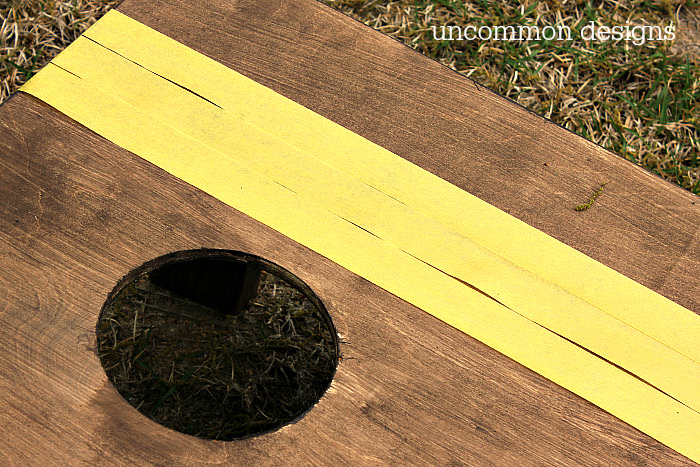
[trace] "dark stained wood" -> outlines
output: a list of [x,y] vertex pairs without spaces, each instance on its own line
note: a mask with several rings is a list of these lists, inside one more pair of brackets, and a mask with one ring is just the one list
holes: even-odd
[[[598,408],[315,253],[107,141],[31,97],[19,93],[0,109],[0,464],[123,464],[189,465],[200,462],[251,465],[349,464],[438,465],[688,465],[692,462]],[[306,0],[217,2],[127,1],[119,8],[134,18],[210,56],[422,166],[699,313],[700,217],[698,198],[656,178],[320,4]],[[247,252],[274,261],[309,285],[325,304],[339,332],[344,358],[329,391],[314,409],[296,423],[264,436],[227,443],[201,440],[168,430],[138,414],[109,384],[95,353],[95,327],[103,302],[122,277],[149,260],[176,250],[217,248]],[[603,181],[609,182],[594,208],[582,213],[572,211]]]

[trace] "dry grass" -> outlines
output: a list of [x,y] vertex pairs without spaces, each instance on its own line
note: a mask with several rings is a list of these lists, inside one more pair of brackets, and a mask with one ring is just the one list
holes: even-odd
[[148,417],[168,427],[201,438],[231,440],[274,429],[299,417],[314,405],[330,385],[338,359],[334,336],[317,308],[300,292],[274,275],[263,272],[257,296],[250,308],[235,316],[223,314],[178,296],[151,283],[147,275],[143,275],[122,290],[105,309],[98,326],[98,348],[101,361],[110,380],[127,401]]
[[91,25],[109,9],[119,3],[119,0],[98,1],[82,0],[57,1],[53,0],[0,0],[0,102],[4,101],[36,71],[47,63]]

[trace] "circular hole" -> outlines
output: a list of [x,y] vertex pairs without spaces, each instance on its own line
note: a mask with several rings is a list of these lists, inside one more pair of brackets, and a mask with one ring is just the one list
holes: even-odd
[[97,327],[98,351],[102,365],[111,382],[123,397],[143,414],[165,426],[196,437],[228,441],[267,432],[298,419],[315,404],[330,385],[339,357],[337,335],[330,318],[322,303],[302,281],[279,266],[256,256],[221,250],[198,250],[176,253],[156,259],[129,273],[116,287],[103,307]]

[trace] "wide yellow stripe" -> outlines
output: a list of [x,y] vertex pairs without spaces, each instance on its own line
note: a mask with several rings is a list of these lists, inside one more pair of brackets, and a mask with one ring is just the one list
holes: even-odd
[[552,283],[500,256],[471,240],[455,233],[442,224],[302,150],[224,110],[88,39],[80,38],[70,47],[70,53],[61,54],[53,63],[107,92],[115,95],[158,120],[208,145],[270,178],[305,198],[313,200],[339,216],[354,223],[404,251],[442,271],[476,287],[522,315],[626,369],[695,410],[700,411],[700,364]]
[[[595,302],[596,293],[566,286],[566,280],[550,280],[545,270],[528,267],[528,256],[506,255],[510,248],[471,233],[449,217],[450,203],[467,203],[466,213],[493,217],[512,233],[523,233],[531,241],[551,242],[561,262],[571,257],[585,276],[598,264],[422,170],[185,47],[115,12],[104,19],[53,62],[77,76],[50,65],[22,88],[109,139],[447,322],[600,406],[697,461],[700,419],[697,410],[697,346],[689,346],[682,333],[667,332],[675,326],[697,326],[698,317],[665,299],[652,299],[668,322],[635,321],[633,313],[616,311],[613,299]],[[612,361],[673,396],[674,399],[548,331],[545,327]],[[603,267],[602,271],[621,283],[622,292],[658,295]],[[485,291],[512,309],[507,308],[468,288],[450,274]],[[152,71],[203,96],[207,101],[155,75]],[[301,138],[304,123],[309,129],[313,145]],[[136,62],[138,66],[120,58],[103,45]],[[426,210],[434,196],[439,207]],[[465,217],[464,212],[452,210],[452,217]],[[637,307],[638,315],[648,311]]]
[[[115,11],[109,14],[92,27],[85,35],[153,71],[209,99],[233,114],[295,146],[306,151],[447,226],[450,230],[483,246],[527,270],[564,289],[700,363],[700,320],[697,315],[460,189],[380,147],[213,60],[207,60],[199,53]],[[138,36],[138,41],[123,39]],[[152,53],[160,50],[168,53]]]

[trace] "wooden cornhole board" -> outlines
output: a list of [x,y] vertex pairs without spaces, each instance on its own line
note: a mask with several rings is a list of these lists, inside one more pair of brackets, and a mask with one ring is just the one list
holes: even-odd
[[[0,460],[3,465],[198,464],[305,465],[309,464],[478,465],[692,465],[690,460],[583,399],[314,252],[102,138],[29,95],[18,93],[0,108]],[[698,198],[590,143],[320,3],[308,0],[254,0],[179,2],[171,0],[125,1],[119,11],[210,57],[418,165],[695,312],[700,314],[700,205]],[[197,248],[217,248],[249,252],[271,260],[299,276],[323,299],[343,340],[343,359],[330,389],[318,405],[296,423],[259,437],[231,442],[204,441],[166,429],[138,413],[111,387],[95,353],[95,324],[107,294],[128,271],[162,254]],[[610,182],[592,209],[581,213],[572,210],[603,182]]]

